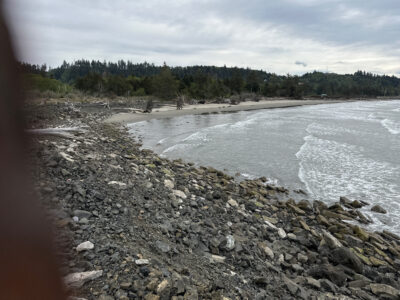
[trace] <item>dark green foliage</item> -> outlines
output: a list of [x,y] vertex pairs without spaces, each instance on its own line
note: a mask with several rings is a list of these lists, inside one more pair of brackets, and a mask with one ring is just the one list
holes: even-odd
[[132,86],[129,83],[127,79],[121,76],[113,75],[107,77],[106,84],[106,91],[111,94],[122,96],[128,95],[129,91],[132,90]]
[[92,92],[96,92],[100,93],[104,91],[105,81],[104,83],[103,77],[96,73],[90,73],[85,76],[77,79],[75,85],[77,89],[84,91]]
[[230,93],[229,89],[223,84],[222,80],[215,78],[210,75],[199,72],[192,76],[185,76],[181,83],[182,89],[184,93],[195,99],[213,99],[221,97],[228,96]]
[[154,95],[162,99],[174,99],[178,93],[199,100],[227,97],[245,92],[263,95],[269,97],[287,97],[299,99],[306,96],[320,96],[325,94],[329,97],[367,97],[400,95],[400,79],[393,76],[380,76],[360,71],[353,74],[342,75],[331,73],[314,72],[305,74],[301,76],[284,76],[268,73],[264,71],[230,67],[202,66],[180,67],[157,66],[147,63],[135,64],[121,60],[116,63],[84,60],[80,60],[70,64],[65,62],[58,68],[47,70],[46,65],[41,66],[22,63],[21,67],[26,73],[41,75],[48,78],[54,78],[68,84],[74,84],[80,90],[91,93],[98,93],[113,94],[123,96],[135,96]]
[[296,99],[301,99],[303,95],[303,90],[302,86],[303,84],[300,80],[298,76],[292,76],[288,74],[284,81],[283,82],[283,86],[284,92],[283,96]]
[[246,84],[245,87],[248,92],[253,93],[259,93],[260,91],[261,84],[263,81],[262,77],[255,71],[251,71],[247,76],[246,80]]
[[152,90],[154,95],[159,98],[167,100],[173,99],[177,96],[178,88],[178,82],[172,74],[170,68],[164,64],[164,65],[160,73],[154,76],[152,80]]
[[231,77],[225,79],[224,82],[225,85],[230,88],[232,94],[236,93],[239,94],[242,92],[244,84],[243,76],[241,70],[237,68],[236,68],[234,69],[233,69]]
[[26,74],[25,73],[24,78],[25,85],[28,90],[34,90],[42,92],[49,91],[65,94],[73,89],[68,85],[63,83],[55,79],[45,77],[39,74]]

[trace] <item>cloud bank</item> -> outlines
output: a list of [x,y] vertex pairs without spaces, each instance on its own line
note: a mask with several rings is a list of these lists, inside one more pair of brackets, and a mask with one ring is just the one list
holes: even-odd
[[33,63],[46,63],[52,66],[60,65],[63,60],[71,61],[83,58],[114,61],[122,59],[138,62],[146,61],[161,64],[165,61],[171,65],[207,65],[251,67],[281,74],[289,73],[300,74],[315,70],[320,70],[341,73],[352,73],[360,69],[381,74],[399,74],[400,67],[400,1],[396,0],[287,0],[273,1],[255,0],[251,1],[233,0],[173,0],[169,1],[149,0],[100,0],[96,1],[82,0],[7,0],[6,7],[20,53],[20,58]]

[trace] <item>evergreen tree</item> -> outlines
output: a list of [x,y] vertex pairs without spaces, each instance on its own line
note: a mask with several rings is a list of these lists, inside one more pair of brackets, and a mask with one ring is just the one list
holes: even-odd
[[169,67],[164,63],[164,65],[160,73],[153,78],[152,83],[153,94],[158,97],[162,99],[169,100],[173,99],[176,97],[178,90],[178,83],[174,76],[173,76]]

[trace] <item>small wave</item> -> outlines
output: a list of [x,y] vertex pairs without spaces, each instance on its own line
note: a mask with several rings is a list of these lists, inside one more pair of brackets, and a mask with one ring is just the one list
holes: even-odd
[[143,121],[130,123],[129,122],[126,126],[130,128],[133,128],[146,125],[146,123],[147,125],[149,121],[145,121],[147,120]]
[[161,154],[162,155],[164,155],[173,151],[183,150],[188,148],[192,146],[191,144],[177,144],[175,145],[174,145],[164,150]]
[[[244,173],[240,173],[240,177],[241,176],[246,179],[253,180],[258,178],[260,177],[255,175]],[[278,185],[278,179],[272,178],[267,178],[267,182],[266,180],[265,184],[274,185]]]
[[239,121],[231,125],[230,127],[234,129],[239,129],[247,127],[247,126],[255,123],[258,119],[259,118],[250,118],[250,119],[242,121]]
[[361,199],[373,204],[379,204],[387,209],[388,214],[384,215],[376,214],[369,211],[370,207],[363,208],[363,212],[371,217],[374,222],[369,228],[375,230],[389,229],[393,231],[399,232],[400,228],[400,202],[399,189],[398,185],[393,182],[393,178],[400,176],[400,167],[389,163],[375,160],[363,155],[362,148],[347,144],[315,137],[316,136],[311,135],[304,137],[304,143],[296,154],[296,156],[299,160],[299,166],[298,177],[304,183],[309,194],[315,199],[330,203],[338,201],[339,197],[345,195],[354,199]]
[[388,119],[385,119],[381,121],[382,126],[386,128],[390,133],[396,135],[400,133],[400,124]]
[[221,124],[209,127],[206,129],[209,130],[218,129],[227,127],[229,124],[230,123],[223,123],[225,124]]
[[309,134],[313,135],[323,135],[321,136],[328,135],[336,135],[344,133],[347,133],[355,135],[359,135],[360,131],[350,129],[335,125],[326,125],[318,123],[312,123],[307,126],[306,130]]
[[170,137],[165,137],[167,138],[164,138],[158,141],[156,145],[161,145]]
[[391,110],[394,112],[400,112],[400,108],[396,108],[396,109]]
[[190,135],[182,140],[183,142],[192,141],[200,141],[205,142],[209,141],[208,136],[207,138],[207,133],[203,131],[199,131]]
[[253,180],[257,178],[257,176],[245,173],[241,173],[240,175],[245,178],[251,180]]
[[360,197],[366,198],[374,203],[383,197],[381,191],[385,190],[387,198],[395,198],[397,188],[390,183],[390,179],[396,174],[399,174],[400,169],[388,163],[380,162],[374,160],[363,156],[361,148],[347,144],[319,138],[309,135],[304,138],[305,142],[296,154],[300,166],[298,175],[300,179],[305,185],[309,193],[320,200],[331,201],[336,201],[342,195],[354,195]]

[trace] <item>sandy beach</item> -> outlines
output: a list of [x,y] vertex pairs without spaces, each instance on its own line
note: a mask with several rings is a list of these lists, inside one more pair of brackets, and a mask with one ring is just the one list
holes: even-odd
[[307,105],[328,104],[348,101],[350,100],[296,100],[282,99],[280,100],[262,100],[258,102],[243,102],[237,105],[223,104],[207,104],[187,105],[186,104],[182,110],[176,110],[176,106],[165,106],[160,108],[154,109],[152,113],[143,113],[139,112],[131,113],[120,113],[113,115],[104,121],[108,123],[121,123],[123,124],[132,123],[154,119],[172,118],[172,117],[188,115],[224,113],[264,109],[280,108],[300,106]]

